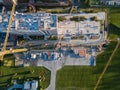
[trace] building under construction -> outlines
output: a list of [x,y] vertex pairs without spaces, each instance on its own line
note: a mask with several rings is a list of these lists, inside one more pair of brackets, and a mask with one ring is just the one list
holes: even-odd
[[[52,35],[56,35],[57,33],[57,16],[53,14],[41,12],[39,13],[17,13],[16,11],[16,15],[15,13],[12,19],[13,23],[12,21],[11,29],[10,33],[16,34],[20,34],[22,35],[26,34],[31,35],[37,35],[37,34],[41,35],[45,35],[49,36]],[[0,32],[6,32],[8,25],[10,14],[8,13],[3,15],[1,13],[0,16],[0,28],[1,26]]]
[[[15,41],[12,44],[12,45],[16,45],[17,43],[16,38],[17,40],[17,36],[20,36],[26,38],[30,40],[29,36],[33,37],[36,36],[41,37],[39,36],[48,37],[53,35],[57,35],[57,15],[43,12],[35,13],[18,13],[16,12],[12,18],[12,23],[10,28],[11,30],[10,29],[10,34],[8,38],[8,42],[10,42],[9,46],[10,45],[11,45],[11,41]],[[0,44],[1,46],[5,38],[7,30],[9,20],[10,16],[9,12],[6,13],[8,14],[2,14],[1,12],[0,17],[0,28],[1,26],[0,31]]]

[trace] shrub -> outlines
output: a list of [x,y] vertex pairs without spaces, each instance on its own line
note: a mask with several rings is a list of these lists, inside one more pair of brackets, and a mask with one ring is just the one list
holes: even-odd
[[77,22],[86,20],[87,19],[83,16],[78,17],[80,16],[75,16],[69,19],[72,21],[76,21]]
[[58,22],[66,20],[65,16],[58,16]]

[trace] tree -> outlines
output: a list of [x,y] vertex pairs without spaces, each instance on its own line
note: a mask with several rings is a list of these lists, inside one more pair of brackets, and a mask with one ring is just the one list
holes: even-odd
[[72,21],[76,21],[77,22],[86,20],[87,19],[83,16],[78,17],[80,16],[75,16],[69,19]]
[[0,76],[2,76],[2,70],[0,70]]
[[66,20],[65,16],[58,16],[58,22]]
[[50,40],[57,40],[58,39],[57,36],[51,36],[47,39]]
[[88,6],[90,6],[90,0],[85,0],[85,4]]
[[0,66],[3,66],[3,61],[0,60]]
[[92,21],[97,21],[97,17],[94,16],[89,19]]

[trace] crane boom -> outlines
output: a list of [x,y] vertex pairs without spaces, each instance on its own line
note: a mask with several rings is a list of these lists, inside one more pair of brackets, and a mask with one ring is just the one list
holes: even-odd
[[8,25],[7,32],[6,30],[6,35],[3,46],[2,51],[0,51],[0,60],[3,60],[3,58],[5,54],[9,54],[13,53],[24,52],[28,50],[24,48],[22,49],[8,50],[6,50],[7,43],[8,41],[9,33],[11,29],[12,20],[15,10],[16,4],[16,0],[13,0],[13,4],[11,13]]
[[6,47],[9,35],[10,29],[11,31],[12,18],[14,14],[16,5],[14,2],[13,5],[11,13],[9,22],[7,30],[6,35],[4,42],[4,44],[2,50],[2,51],[6,50]]
[[17,5],[17,0],[13,0],[13,3]]

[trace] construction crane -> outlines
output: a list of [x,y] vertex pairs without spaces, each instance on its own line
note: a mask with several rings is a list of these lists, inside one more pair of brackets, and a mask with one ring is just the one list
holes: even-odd
[[20,49],[10,50],[6,50],[7,43],[8,41],[9,33],[11,29],[12,19],[14,15],[16,4],[17,6],[16,0],[13,0],[13,4],[11,13],[9,21],[7,30],[6,35],[4,42],[4,44],[2,50],[1,52],[0,50],[0,60],[3,60],[3,58],[5,54],[9,54],[14,53],[27,51],[27,49]]

